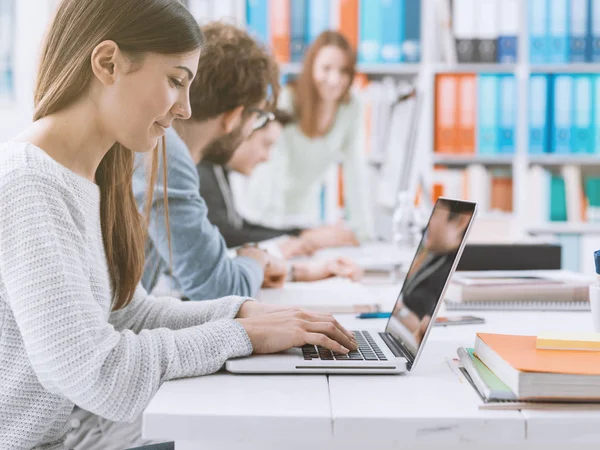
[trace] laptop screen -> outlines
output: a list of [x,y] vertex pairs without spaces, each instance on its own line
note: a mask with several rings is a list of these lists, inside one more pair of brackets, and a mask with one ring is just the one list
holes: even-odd
[[436,310],[444,292],[447,283],[458,262],[467,233],[475,213],[475,203],[439,198],[436,203],[424,232],[389,320],[385,332],[390,334],[400,343],[408,357],[409,367],[414,363],[433,323]]

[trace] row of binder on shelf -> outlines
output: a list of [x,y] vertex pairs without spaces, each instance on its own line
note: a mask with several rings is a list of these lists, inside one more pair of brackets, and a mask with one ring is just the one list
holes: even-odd
[[531,204],[528,208],[529,220],[530,224],[540,224],[550,222],[593,222],[600,223],[600,176],[594,173],[584,173],[581,167],[567,164],[561,167],[554,172],[543,167],[535,165],[529,169],[529,185],[527,190],[529,199]]
[[567,63],[600,62],[600,0],[529,0],[528,20],[529,26],[529,50],[531,63]]
[[420,61],[420,1],[416,0],[247,0],[246,16],[248,29],[265,44],[271,46],[278,62],[301,62],[307,48],[321,32],[331,29],[341,31],[357,51],[360,63],[385,63],[416,62]]
[[444,24],[450,9],[449,0],[439,0],[437,6],[438,28],[442,42],[441,48],[445,49],[441,58],[450,63],[515,63],[517,59],[520,9],[520,0],[453,0],[451,8],[452,27],[450,31]]
[[513,211],[513,183],[512,174],[509,169],[488,169],[478,164],[473,164],[464,169],[452,169],[441,166],[434,167],[432,190],[434,202],[439,197],[460,198],[477,202],[481,212],[505,212],[509,213]]
[[540,74],[531,75],[529,90],[529,145],[530,153],[581,154],[600,154],[600,87],[600,75],[584,75],[558,74],[554,75]]
[[435,152],[447,154],[481,154],[490,155],[515,153],[516,97],[516,80],[512,74],[440,74],[436,76],[435,103]]

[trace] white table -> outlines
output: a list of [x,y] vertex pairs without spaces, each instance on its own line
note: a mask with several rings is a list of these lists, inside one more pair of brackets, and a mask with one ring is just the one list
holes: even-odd
[[[433,329],[421,359],[411,374],[398,376],[324,376],[314,375],[250,376],[221,373],[212,376],[168,382],[163,385],[145,412],[143,434],[146,438],[175,440],[177,450],[202,449],[363,449],[429,448],[442,443],[445,448],[554,448],[597,448],[600,443],[600,411],[490,411],[478,409],[481,401],[470,385],[453,370],[447,360],[454,358],[457,346],[472,346],[477,331],[530,334],[546,330],[591,330],[591,316],[584,312],[476,312],[487,320],[485,325],[437,327]],[[386,320],[359,320],[349,315],[339,315],[338,319],[351,329],[383,329]],[[398,286],[372,286],[387,299],[390,308],[398,294]]]

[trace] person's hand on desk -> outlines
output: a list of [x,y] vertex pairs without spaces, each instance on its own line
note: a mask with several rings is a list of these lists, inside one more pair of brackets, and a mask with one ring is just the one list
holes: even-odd
[[339,222],[333,225],[324,226],[312,229],[306,230],[300,234],[300,238],[311,243],[318,248],[338,247],[347,246],[358,246],[359,242],[356,237],[353,231],[342,222]]
[[313,243],[305,239],[297,237],[291,237],[278,244],[279,249],[285,259],[290,259],[295,257],[306,256],[310,256],[319,248]]
[[359,281],[363,275],[363,270],[352,261],[346,258],[337,258],[337,259],[326,261],[317,261],[297,263],[293,263],[293,280],[298,281],[311,282],[325,279],[336,276],[350,279],[353,281]]
[[[334,352],[346,354],[350,350],[354,350],[358,348],[352,333],[341,326],[333,316],[314,313],[293,309],[244,318],[235,319],[245,328],[253,347],[253,353],[262,354],[274,353],[309,344],[322,346]],[[255,302],[245,302],[242,306],[241,311],[246,304]]]
[[268,255],[269,259],[266,267],[265,268],[263,285],[261,286],[264,288],[281,288],[285,283],[287,276],[287,263],[283,260],[272,255]]
[[248,257],[256,261],[264,270],[264,280],[262,286],[264,288],[279,288],[284,285],[287,275],[287,265],[285,261],[272,255],[265,251],[253,245],[246,246],[243,246],[237,250],[238,256]]

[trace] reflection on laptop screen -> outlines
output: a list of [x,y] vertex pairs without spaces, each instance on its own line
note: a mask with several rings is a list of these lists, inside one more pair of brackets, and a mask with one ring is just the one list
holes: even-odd
[[475,203],[458,201],[440,198],[435,205],[424,233],[406,277],[401,291],[385,331],[401,342],[405,349],[412,357],[413,361],[432,321],[433,315],[458,256],[463,241],[475,211]]

